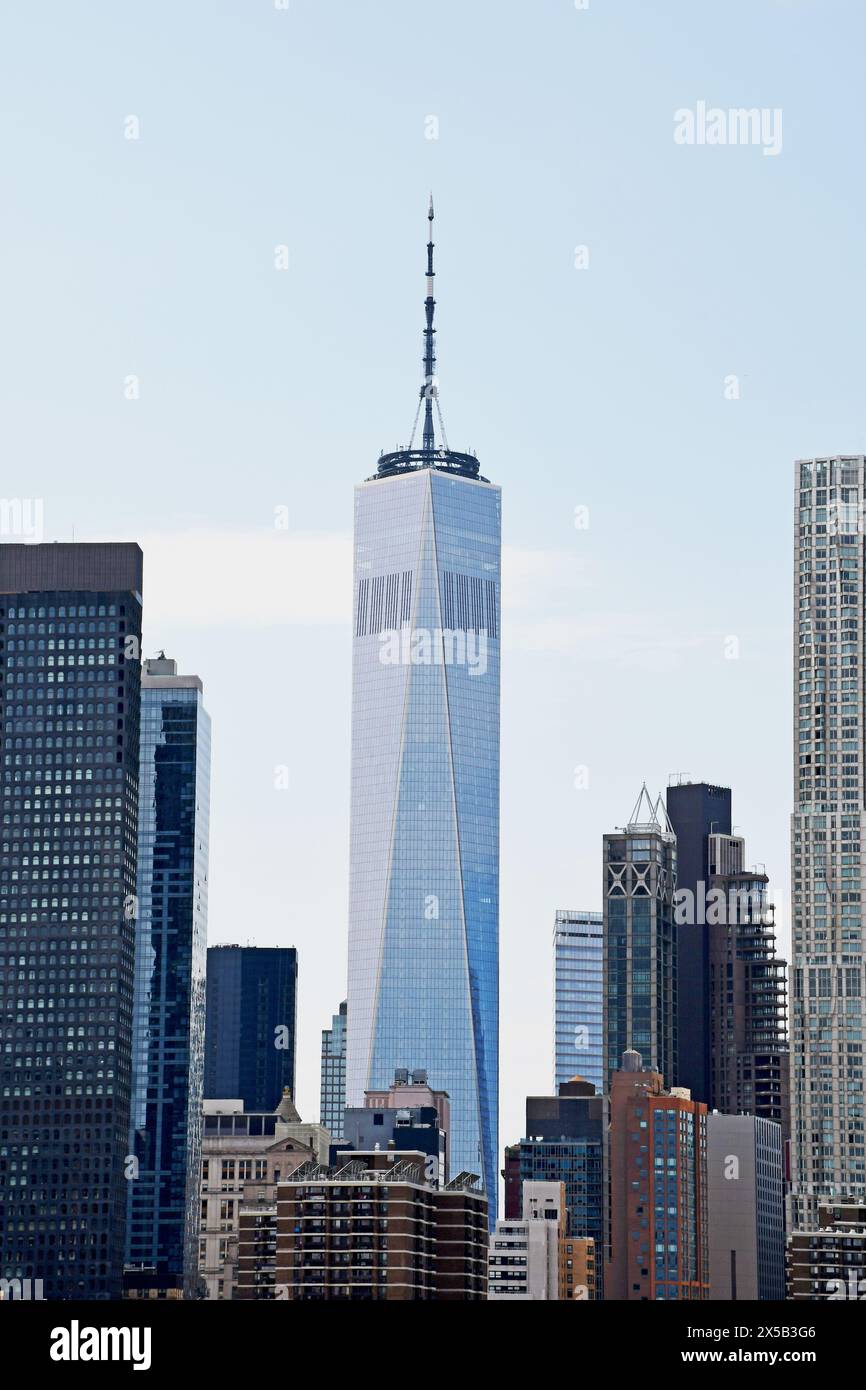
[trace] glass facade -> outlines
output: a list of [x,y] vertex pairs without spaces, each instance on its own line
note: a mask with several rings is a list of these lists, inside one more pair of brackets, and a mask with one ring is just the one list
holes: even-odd
[[177,676],[174,661],[146,661],[142,684],[139,801],[139,843],[133,1036],[133,1086],[130,1152],[137,1164],[128,1186],[127,1261],[157,1288],[182,1288],[191,1296],[197,1283],[199,1188],[204,1051],[210,764],[210,723],[197,677]]
[[208,948],[207,965],[204,1096],[210,1099],[241,1099],[247,1112],[273,1111],[280,1102],[285,1088],[295,1095],[297,981],[298,965],[295,947],[272,948],[225,945]]
[[2,844],[0,876],[0,1278],[41,1278],[47,1299],[104,1299],[121,1295],[126,1197],[125,1166],[129,1133],[134,940],[132,912],[136,882],[142,558],[138,545],[0,545],[0,693]]
[[426,1068],[432,1088],[447,1091],[451,1100],[450,1171],[479,1173],[490,1199],[491,1220],[496,1214],[498,1099],[498,919],[500,490],[492,484],[428,467],[367,482],[356,488],[347,1104],[361,1107],[365,1089],[388,1089],[396,1067]]
[[603,1031],[603,913],[557,910],[554,932],[555,1002],[555,1064],[554,1089],[578,1075],[591,1082],[600,1094],[605,1091]]
[[794,725],[795,804],[791,831],[793,972],[791,1077],[794,1229],[807,1230],[817,1227],[819,1203],[866,1201],[866,1144],[863,1053],[866,1018],[866,984],[864,980],[863,845],[866,840],[866,786],[863,761],[864,711],[864,567],[864,514],[866,510],[866,461],[862,455],[798,461],[795,467],[795,682]]
[[605,906],[604,917],[605,1036],[607,1052],[606,1090],[625,1050],[634,1049],[649,1058],[649,1070],[659,1071],[668,1085],[677,1085],[677,965],[673,899],[676,888],[677,838],[655,818],[661,803],[652,808],[654,819],[639,822],[634,818],[624,831],[604,835]]
[[332,1019],[332,1028],[322,1030],[320,1105],[320,1123],[328,1132],[333,1141],[344,1138],[344,1115],[346,1104],[346,1023],[347,1005],[344,1001]]

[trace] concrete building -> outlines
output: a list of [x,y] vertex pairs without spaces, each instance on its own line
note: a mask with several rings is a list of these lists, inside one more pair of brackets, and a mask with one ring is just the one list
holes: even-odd
[[521,1220],[515,1222],[508,1219],[497,1221],[490,1238],[488,1277],[488,1299],[514,1301],[556,1301],[561,1297],[559,1287],[561,1248],[567,1225],[564,1184],[555,1182],[529,1182],[523,1184]]
[[554,1090],[577,1073],[593,1084],[600,1094],[605,1086],[603,1031],[603,977],[604,955],[603,914],[599,912],[557,910],[554,931],[554,965],[555,987],[554,1014]]
[[797,1301],[851,1300],[860,1301],[866,1300],[866,1206],[855,1204],[836,1204],[819,1206],[816,1230],[793,1232],[788,1238],[787,1261],[787,1298]]
[[561,1300],[593,1301],[600,1297],[597,1275],[597,1265],[596,1242],[590,1237],[572,1237],[565,1235],[560,1242],[560,1272],[559,1283]]
[[448,1126],[450,1122],[450,1107],[447,1092],[433,1091],[427,1083],[427,1071],[397,1068],[393,1084],[387,1091],[366,1092],[364,1108],[346,1108],[344,1113],[343,1140],[330,1146],[331,1163],[336,1163],[338,1152],[389,1149],[424,1152],[427,1157],[425,1176],[443,1188],[449,1179],[448,1154]]
[[863,749],[866,700],[864,607],[866,460],[862,454],[800,460],[795,465],[794,625],[795,635],[794,732],[794,809],[791,821],[793,978],[792,1005],[792,1161],[791,1228],[803,1232],[818,1225],[820,1207],[866,1203],[866,1145],[863,1049],[866,1014],[864,896],[866,889],[866,784]]
[[203,1102],[203,1126],[199,1266],[209,1299],[231,1299],[237,1296],[238,1242],[241,1206],[257,1202],[263,1193],[272,1192],[275,1184],[306,1161],[327,1162],[329,1135],[319,1124],[303,1124],[287,1090],[277,1108],[271,1112],[245,1112],[242,1101],[210,1099]]
[[725,1301],[783,1300],[785,1296],[785,1258],[783,1152],[781,1126],[769,1120],[751,1115],[728,1115],[715,1112],[707,1116],[707,1193],[710,1299]]
[[461,1173],[442,1189],[425,1178],[426,1154],[383,1151],[342,1153],[333,1167],[310,1162],[276,1184],[273,1203],[244,1204],[241,1219],[238,1297],[244,1299],[331,1300],[338,1301],[401,1300],[479,1301],[487,1297],[488,1214],[486,1197],[479,1187],[477,1174]]
[[623,1056],[621,1069],[614,1073],[610,1101],[610,1237],[605,1274],[604,1297],[611,1300],[706,1300],[709,1295],[707,1196],[706,1105],[692,1100],[684,1087],[665,1091],[660,1073],[643,1070],[640,1054],[630,1049]]

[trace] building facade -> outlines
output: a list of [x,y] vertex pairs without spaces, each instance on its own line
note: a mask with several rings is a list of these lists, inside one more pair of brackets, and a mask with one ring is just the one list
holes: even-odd
[[[676,927],[678,984],[677,1003],[677,1078],[664,1071],[668,1085],[675,1079],[697,1099],[709,1104],[711,1100],[711,1048],[709,980],[709,926],[704,920],[679,922]],[[732,836],[731,788],[703,782],[693,783],[681,780],[666,789],[667,814],[677,839],[677,887],[680,892],[690,893],[695,903],[706,894],[710,876],[709,853],[711,835]]]
[[815,1228],[808,1231],[795,1231],[788,1237],[787,1260],[787,1298],[797,1301],[863,1301],[866,1296],[866,1207],[856,1204],[837,1204],[828,1206],[821,1204],[818,1210]]
[[597,1270],[598,1263],[595,1240],[588,1237],[573,1237],[565,1235],[560,1242],[560,1270],[559,1283],[561,1300],[592,1301],[600,1297]]
[[[203,1104],[203,1135],[200,1198],[199,1268],[207,1299],[231,1300],[238,1297],[239,1239],[242,1211],[272,1207],[275,1201],[275,1184],[306,1162],[327,1162],[329,1135],[320,1125],[303,1123],[287,1090],[274,1111],[266,1113],[246,1113],[241,1100],[205,1100]],[[267,1283],[265,1275],[258,1282]]]
[[781,1125],[754,1115],[714,1113],[707,1115],[708,1239],[711,1299],[724,1301],[785,1300],[785,1254],[783,1148]]
[[145,661],[141,681],[141,715],[132,1099],[129,1152],[136,1160],[134,1175],[127,1184],[126,1280],[134,1279],[136,1289],[178,1290],[190,1298],[198,1286],[198,1232],[204,1054],[210,764],[210,725],[198,676],[178,676],[176,662],[164,657]]
[[498,1220],[491,1234],[488,1273],[488,1300],[493,1301],[557,1301],[565,1295],[560,1293],[560,1259],[567,1223],[564,1185],[560,1183],[525,1182],[523,1186],[521,1220]]
[[42,1279],[46,1299],[103,1299],[121,1296],[126,1205],[125,1161],[129,1138],[139,763],[140,656],[143,560],[137,544],[0,545],[0,813],[0,1037],[4,1046],[0,1063],[0,1277]]
[[[597,1252],[606,1247],[608,1206],[606,1153],[608,1124],[608,1102],[605,1096],[597,1094],[592,1084],[579,1077],[559,1086],[557,1096],[529,1096],[526,1103],[526,1133],[518,1145],[521,1204],[523,1187],[528,1182],[552,1182],[564,1185],[566,1206],[566,1235],[576,1238],[592,1238]],[[603,1269],[598,1269],[599,1294],[603,1287]]]
[[677,885],[677,841],[660,798],[653,804],[644,785],[626,828],[604,835],[604,1025],[608,1087],[624,1051],[634,1048],[650,1058],[652,1068],[675,1080],[677,1073],[677,944],[674,917],[674,895]]
[[344,1000],[339,1007],[338,1013],[333,1015],[331,1028],[322,1030],[320,1085],[320,1122],[329,1132],[336,1142],[342,1137],[343,1115],[346,1105],[346,1024],[347,1004]]
[[[789,1056],[787,1032],[787,963],[776,955],[774,917],[766,874],[744,868],[744,842],[737,837],[712,836],[710,854],[708,949],[708,977],[710,1056],[710,1107],[729,1115],[750,1114],[770,1120],[780,1125],[783,1143],[790,1138]],[[716,864],[728,860],[728,867],[715,871]]]
[[791,833],[793,973],[792,1004],[792,1227],[805,1232],[817,1224],[819,1205],[866,1202],[866,1150],[863,1049],[866,997],[864,987],[863,844],[866,819],[863,756],[864,718],[864,508],[866,504],[866,460],[860,455],[805,459],[795,465],[795,583],[794,804]]
[[451,1170],[478,1172],[495,1214],[497,1181],[498,1081],[498,1008],[500,489],[480,476],[478,460],[435,442],[433,428],[433,292],[431,207],[430,217],[425,375],[419,406],[425,409],[423,446],[381,456],[376,474],[356,488],[354,529],[353,682],[347,1076],[347,1104],[360,1106],[365,1092],[389,1086],[395,1066],[424,1067],[434,1088],[447,1091],[451,1102]]
[[441,1189],[425,1178],[426,1155],[391,1151],[341,1154],[334,1168],[310,1162],[276,1185],[274,1204],[245,1207],[241,1235],[243,1253],[239,1278],[239,1298],[332,1301],[408,1300],[479,1301],[487,1298],[488,1201],[477,1185],[477,1176],[463,1173]]
[[604,1091],[605,1077],[603,1033],[603,997],[604,937],[602,912],[557,910],[554,931],[554,965],[555,987],[554,1090],[577,1073],[593,1084],[599,1092]]
[[434,1092],[427,1083],[426,1072],[397,1069],[393,1083],[387,1091],[367,1092],[363,1108],[347,1108],[344,1114],[344,1139],[330,1145],[331,1163],[337,1162],[337,1153],[352,1150],[364,1152],[380,1149],[420,1152],[426,1154],[425,1177],[444,1189],[449,1179],[448,1131],[450,1124],[450,1102],[446,1092]]
[[629,1049],[613,1078],[610,1101],[610,1240],[605,1275],[605,1298],[617,1301],[661,1301],[706,1300],[709,1295],[706,1106],[691,1099],[685,1087],[665,1091],[661,1074],[643,1069],[640,1054]]
[[729,1114],[748,1113],[766,1117],[782,1125],[784,1140],[789,1137],[789,1059],[787,1029],[787,963],[776,955],[773,905],[766,873],[746,867],[744,838],[731,834],[731,789],[710,784],[681,781],[667,789],[667,809],[677,837],[677,891],[675,897],[678,985],[678,1053],[681,1084],[710,1108]]
[[298,965],[296,948],[243,947],[236,945],[211,946],[207,953],[207,983],[204,1092],[205,1098],[239,1097],[248,1111],[266,1112],[276,1107],[285,1089],[295,1092],[297,983]]

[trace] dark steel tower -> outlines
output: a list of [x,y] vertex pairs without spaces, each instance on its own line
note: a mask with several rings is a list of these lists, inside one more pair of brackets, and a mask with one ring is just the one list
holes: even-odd
[[6,967],[0,994],[0,1278],[41,1279],[46,1299],[108,1299],[121,1293],[128,1170],[138,805],[142,554],[137,544],[76,544],[0,545],[0,966]]

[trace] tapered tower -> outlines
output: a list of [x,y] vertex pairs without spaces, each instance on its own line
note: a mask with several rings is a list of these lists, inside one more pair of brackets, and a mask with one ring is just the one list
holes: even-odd
[[[447,1091],[451,1101],[450,1170],[479,1173],[496,1215],[498,1076],[498,1002],[500,489],[482,477],[476,456],[450,450],[444,431],[435,369],[433,204],[428,212],[423,378],[409,445],[380,457],[376,473],[355,488],[352,781],[347,1067],[347,1105],[362,1106],[364,1091],[389,1087],[396,1067],[425,1068],[432,1088]],[[413,447],[422,412],[422,447]]]

